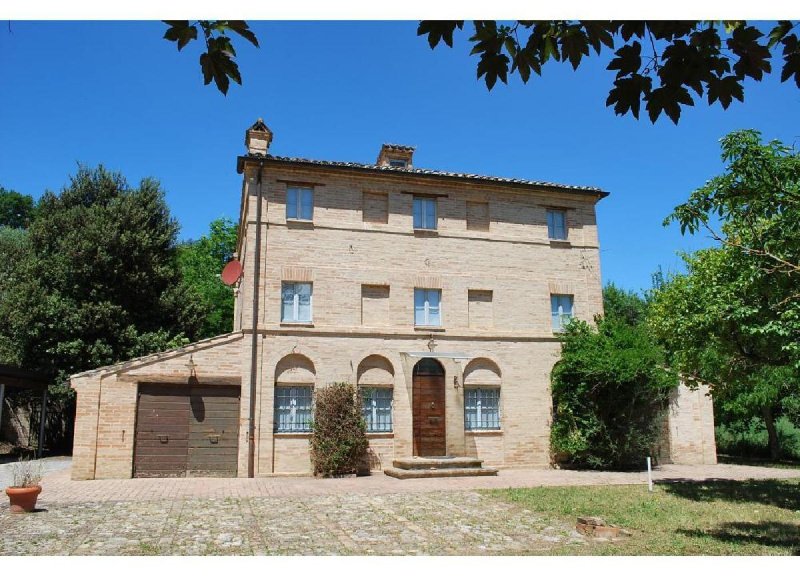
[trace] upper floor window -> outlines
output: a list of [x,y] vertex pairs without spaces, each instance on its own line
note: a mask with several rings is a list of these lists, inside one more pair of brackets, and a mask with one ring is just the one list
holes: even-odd
[[548,237],[555,240],[567,240],[566,213],[564,210],[558,210],[552,209],[547,211]]
[[366,431],[371,433],[380,432],[392,432],[392,396],[393,390],[390,388],[362,388],[361,392],[362,398],[362,415],[366,424]]
[[286,218],[296,220],[313,220],[313,189],[306,187],[287,187],[286,210]]
[[407,166],[407,161],[405,160],[390,159],[389,162],[389,166],[393,167],[397,167],[406,168]]
[[414,197],[413,202],[413,225],[414,229],[422,229],[435,230],[437,227],[437,209],[436,198],[424,197]]
[[415,325],[420,326],[441,326],[441,290],[437,289],[427,289],[415,288],[414,293],[415,319]]
[[312,283],[288,282],[282,282],[282,295],[281,322],[312,322]]
[[562,332],[566,326],[573,318],[573,295],[551,294],[551,301],[552,328],[554,332]]

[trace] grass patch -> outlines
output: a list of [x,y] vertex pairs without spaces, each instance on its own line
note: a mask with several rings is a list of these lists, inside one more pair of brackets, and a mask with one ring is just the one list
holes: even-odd
[[578,515],[602,516],[607,522],[621,526],[633,532],[633,537],[609,543],[598,542],[588,547],[567,547],[550,549],[547,554],[645,555],[800,555],[800,481],[759,480],[755,481],[684,482],[657,484],[653,493],[648,493],[646,486],[552,487],[494,490],[487,492],[493,496],[518,505],[542,516],[545,520],[574,523]]

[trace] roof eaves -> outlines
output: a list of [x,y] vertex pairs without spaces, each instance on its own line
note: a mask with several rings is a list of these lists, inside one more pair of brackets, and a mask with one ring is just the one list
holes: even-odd
[[244,161],[248,160],[267,161],[335,168],[351,169],[375,172],[393,172],[413,175],[496,183],[518,185],[528,187],[542,187],[594,195],[604,198],[610,194],[600,188],[585,186],[576,186],[543,181],[539,181],[464,173],[451,172],[419,168],[399,167],[336,161],[317,160],[295,157],[286,157],[270,155],[249,154],[237,157],[237,171],[241,173]]

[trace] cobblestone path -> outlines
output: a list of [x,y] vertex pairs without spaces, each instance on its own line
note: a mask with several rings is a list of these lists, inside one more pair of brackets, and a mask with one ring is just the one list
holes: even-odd
[[585,546],[590,544],[569,525],[553,525],[512,504],[471,491],[365,495],[359,494],[280,498],[221,498],[135,501],[48,505],[46,510],[26,515],[0,514],[0,555],[331,555],[465,555],[545,553],[554,546]]

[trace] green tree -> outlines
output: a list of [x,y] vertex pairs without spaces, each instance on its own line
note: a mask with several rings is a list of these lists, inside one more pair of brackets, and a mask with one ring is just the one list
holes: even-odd
[[645,458],[650,455],[659,438],[662,421],[670,393],[677,384],[675,375],[665,369],[665,352],[649,335],[644,324],[632,325],[621,318],[607,316],[598,320],[596,329],[582,321],[571,321],[562,336],[562,354],[552,373],[553,422],[551,429],[551,446],[556,457],[568,466],[595,469],[641,469]]
[[227,217],[211,221],[209,234],[202,236],[199,240],[182,243],[178,247],[178,260],[184,281],[191,290],[195,291],[206,310],[205,319],[199,331],[199,337],[204,338],[230,332],[233,326],[234,299],[232,288],[223,284],[219,276],[224,265],[231,259],[236,248],[238,225]]
[[[471,54],[478,55],[477,76],[482,77],[490,91],[499,78],[505,84],[509,75],[517,74],[525,84],[533,74],[540,75],[548,61],[567,63],[576,71],[585,59],[612,50],[614,57],[606,68],[616,75],[605,105],[614,107],[616,115],[632,114],[637,120],[643,103],[650,119],[654,123],[663,112],[677,125],[682,107],[695,105],[695,98],[706,98],[709,105],[718,103],[726,110],[734,99],[744,101],[744,80],[760,81],[772,71],[771,57],[782,56],[781,81],[792,79],[800,88],[800,46],[793,21],[778,21],[766,36],[755,26],[743,21],[518,21],[504,25],[494,21],[475,21],[469,41],[473,46]],[[421,21],[416,34],[427,37],[430,47],[434,48],[442,42],[452,47],[454,31],[463,29],[464,21]]]
[[644,321],[647,313],[647,300],[635,292],[631,291],[627,291],[616,286],[613,282],[609,282],[603,289],[604,316],[607,318],[617,318],[631,325],[638,325]]
[[34,202],[31,196],[21,194],[15,191],[6,189],[0,185],[0,227],[5,226],[15,228],[27,228],[34,216]]
[[27,252],[27,257],[17,262],[11,275],[4,275],[0,305],[0,340],[5,358],[25,367],[39,370],[53,377],[59,383],[54,392],[63,391],[66,380],[70,374],[174,346],[196,336],[203,321],[201,310],[183,283],[176,262],[177,222],[170,217],[163,193],[156,181],[147,178],[136,188],[131,188],[120,174],[106,171],[102,166],[92,170],[82,166],[60,194],[45,192],[37,206],[37,216],[19,247]]
[[[776,141],[764,145],[756,131],[738,131],[722,139],[722,158],[727,164],[725,172],[691,194],[687,202],[677,207],[665,223],[678,222],[683,233],[708,232],[719,241],[719,246],[686,256],[687,274],[672,276],[654,294],[648,323],[669,352],[671,365],[689,378],[709,383],[716,401],[728,416],[744,419],[760,415],[768,431],[771,457],[779,458],[781,450],[774,422],[781,413],[798,422],[800,398],[800,266],[800,160],[795,152]],[[713,223],[715,218],[721,223],[718,230]]]

